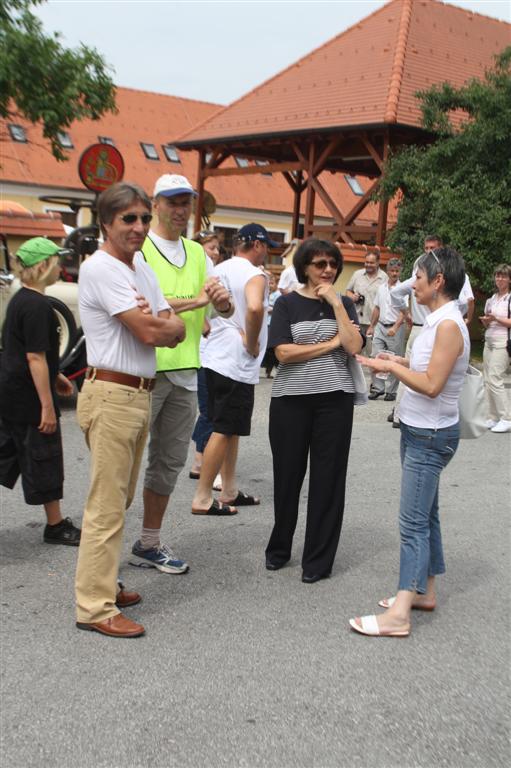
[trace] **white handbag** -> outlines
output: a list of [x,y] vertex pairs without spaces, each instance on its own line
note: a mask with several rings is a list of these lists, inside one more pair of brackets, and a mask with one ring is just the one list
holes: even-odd
[[467,369],[463,386],[460,394],[459,403],[460,438],[465,439],[471,439],[478,438],[487,431],[486,420],[487,420],[484,381],[481,372],[470,364]]

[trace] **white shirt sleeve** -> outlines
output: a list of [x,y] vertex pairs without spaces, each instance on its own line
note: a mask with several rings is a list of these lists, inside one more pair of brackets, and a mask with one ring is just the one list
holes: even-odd
[[390,289],[391,305],[394,308],[401,310],[407,309],[408,304],[408,298],[413,294],[413,286],[415,282],[415,273],[409,278],[401,282]]

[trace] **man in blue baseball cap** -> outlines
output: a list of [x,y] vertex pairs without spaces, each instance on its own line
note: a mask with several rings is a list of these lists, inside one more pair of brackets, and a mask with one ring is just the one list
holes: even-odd
[[[259,380],[260,365],[266,349],[267,333],[268,281],[262,269],[268,253],[268,246],[276,246],[263,226],[254,223],[242,226],[233,241],[234,256],[217,265],[213,273],[228,290],[235,308],[231,317],[219,317],[212,326],[202,358],[202,365],[206,372],[209,416],[214,429],[205,449],[197,490],[192,503],[192,514],[227,515],[237,514],[237,507],[261,503],[259,499],[239,489],[235,474],[239,437],[249,435],[254,401],[254,386]],[[213,498],[212,491],[214,479],[221,468],[222,490],[219,500]]]

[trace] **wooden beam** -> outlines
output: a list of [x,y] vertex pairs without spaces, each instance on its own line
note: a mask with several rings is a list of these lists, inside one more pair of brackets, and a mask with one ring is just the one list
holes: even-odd
[[323,169],[326,162],[332,153],[336,150],[343,139],[343,137],[337,136],[331,140],[325,149],[324,149],[315,165],[313,173],[315,177],[319,176]]
[[204,172],[204,177],[244,175],[263,174],[290,171],[298,171],[303,169],[303,165],[299,162],[290,162],[288,163],[272,163],[262,166],[255,165],[244,168],[237,167],[233,168],[207,168]]
[[341,210],[337,206],[333,200],[317,178],[313,178],[311,182],[315,190],[321,198],[331,213],[336,222],[340,225],[344,224],[345,218]]
[[381,171],[383,167],[383,160],[376,150],[365,132],[361,133],[361,138],[364,145]]
[[301,195],[302,189],[302,171],[299,171],[297,175],[295,192],[294,195],[294,201],[292,221],[292,238],[297,238],[298,234],[300,214]]
[[369,188],[351,210],[346,214],[345,219],[345,224],[350,224],[368,204],[371,200],[371,196],[377,187],[379,183],[379,179],[376,179]]
[[[381,246],[384,245],[386,233],[389,201],[387,200],[380,200],[378,208],[378,220],[376,240],[377,245]],[[383,158],[384,164],[387,162],[389,149],[389,133],[387,130],[384,137],[384,156]]]
[[[307,181],[305,215],[304,226],[304,237],[307,237],[311,235],[313,230],[314,218],[315,190],[313,184],[314,180],[313,171],[315,160],[316,147],[314,142],[311,142],[309,146],[309,152],[307,172]],[[301,151],[297,148],[299,153]]]
[[196,190],[198,194],[195,203],[194,231],[197,232],[201,230],[202,215],[204,200],[204,174],[203,167],[204,169],[205,151],[200,149],[199,154],[198,168]]

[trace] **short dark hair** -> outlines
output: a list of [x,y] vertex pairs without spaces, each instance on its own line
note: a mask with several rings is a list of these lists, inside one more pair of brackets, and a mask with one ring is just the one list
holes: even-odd
[[152,204],[150,199],[144,190],[138,185],[133,183],[119,182],[111,186],[100,194],[98,200],[98,215],[101,224],[111,224],[114,218],[117,213],[124,210],[136,201],[140,201],[150,212],[152,208]]
[[429,242],[434,242],[432,241],[438,242],[439,246],[443,246],[443,240],[439,235],[435,234],[429,234],[431,235],[426,235],[424,239],[424,243]]
[[422,255],[418,261],[417,268],[425,272],[429,283],[439,274],[443,274],[444,280],[443,293],[452,300],[457,299],[465,281],[465,268],[464,261],[461,255],[451,247],[441,247]]
[[343,257],[338,247],[331,242],[311,237],[303,241],[296,251],[293,258],[293,265],[299,282],[304,284],[308,281],[305,273],[305,269],[311,262],[314,256],[321,254],[335,259],[337,266],[336,278],[341,274],[343,267]]
[[392,257],[387,263],[387,269],[390,268],[396,268],[394,267],[400,268],[402,267],[402,263],[400,259],[395,257]]
[[367,257],[372,255],[375,256],[376,261],[379,262],[381,257],[380,251],[378,247],[376,246],[371,248],[370,248],[366,254],[365,255],[366,260],[368,258]]

